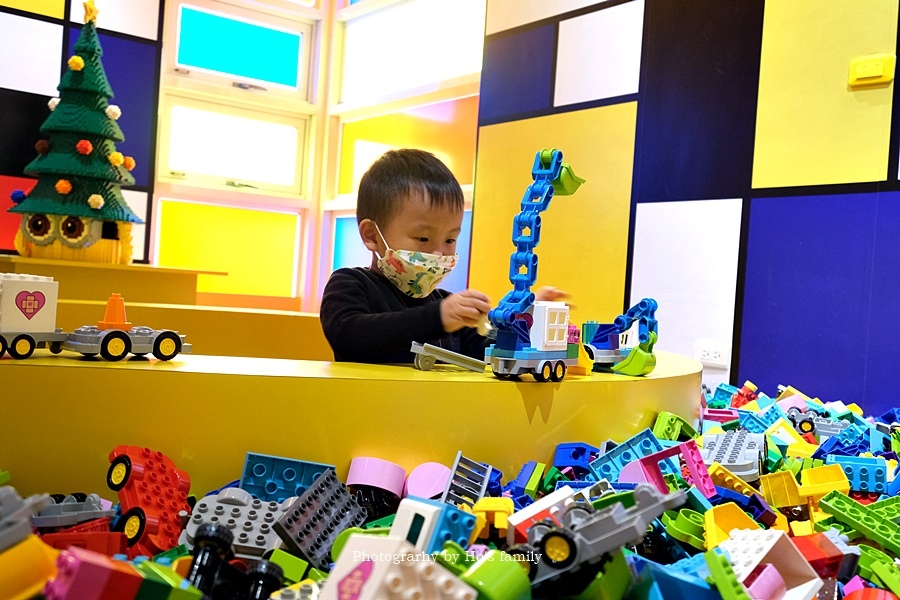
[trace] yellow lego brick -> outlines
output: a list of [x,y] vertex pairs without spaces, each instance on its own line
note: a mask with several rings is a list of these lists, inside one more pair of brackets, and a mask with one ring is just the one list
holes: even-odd
[[749,497],[757,491],[745,481],[717,462],[713,462],[708,468],[709,473],[715,485],[726,488]]
[[855,414],[863,418],[864,414],[864,413],[862,409],[855,403],[851,403],[851,404],[846,405],[846,408]]
[[172,570],[183,578],[187,578],[193,561],[193,556],[190,555],[177,558],[171,563],[170,567]]
[[796,395],[798,395],[804,399],[808,399],[808,396],[807,396],[792,386],[788,386],[781,391],[776,398],[777,401],[780,401]]
[[795,442],[789,445],[786,451],[786,455],[801,458],[811,458],[820,446],[805,441]]
[[753,400],[740,407],[742,411],[743,410],[750,411],[757,413],[761,410],[757,400]]
[[775,511],[776,515],[776,519],[774,524],[770,526],[770,529],[774,529],[783,531],[786,533],[790,533],[789,523],[786,516],[779,511]]
[[30,599],[41,591],[47,580],[56,576],[57,571],[56,562],[59,555],[58,551],[50,547],[34,535],[30,535],[15,545],[0,553],[0,598],[15,600],[21,600]]
[[736,504],[729,502],[714,507],[704,513],[705,532],[707,547],[710,551],[729,538],[729,532],[735,529],[760,529],[759,525]]
[[886,461],[887,467],[887,474],[886,472],[887,481],[892,481],[894,477],[894,473],[896,469],[898,464],[897,460],[890,459]]
[[778,508],[782,507],[797,506],[804,503],[803,497],[801,497],[796,479],[790,471],[778,471],[778,472],[767,474],[760,477],[760,488],[766,500],[770,506]]
[[473,539],[486,538],[490,532],[490,525],[494,525],[498,530],[501,536],[506,536],[508,527],[508,519],[515,511],[514,504],[511,498],[499,497],[486,497],[479,500],[470,510],[476,517],[476,524],[473,533]]
[[817,498],[823,496],[832,490],[838,490],[845,494],[849,494],[849,481],[840,464],[833,464],[802,470],[800,474],[801,480],[799,490],[800,496],[813,496]]
[[807,443],[794,428],[792,424],[784,418],[782,416],[768,428],[766,429],[765,433],[776,437],[788,444],[801,443]]
[[[722,434],[726,433],[724,429],[722,429],[719,425],[715,425],[703,431],[703,435],[712,434]],[[702,447],[703,437],[701,434],[695,441],[697,443],[698,447]]]
[[813,523],[811,520],[805,520],[803,521],[794,521],[790,522],[790,535],[795,536],[805,536],[814,534]]

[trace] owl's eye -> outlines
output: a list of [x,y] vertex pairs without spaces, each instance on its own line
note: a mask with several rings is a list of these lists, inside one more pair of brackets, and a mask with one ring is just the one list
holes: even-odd
[[88,246],[96,240],[97,236],[95,233],[99,232],[100,226],[93,219],[75,216],[67,216],[60,221],[58,238],[62,244],[71,248],[80,248]]
[[33,214],[27,218],[25,225],[25,233],[27,238],[34,243],[41,246],[47,245],[53,241],[54,237],[54,221],[47,214]]
[[60,232],[63,237],[70,241],[77,241],[84,236],[86,229],[84,222],[79,217],[70,216],[63,220],[60,226]]

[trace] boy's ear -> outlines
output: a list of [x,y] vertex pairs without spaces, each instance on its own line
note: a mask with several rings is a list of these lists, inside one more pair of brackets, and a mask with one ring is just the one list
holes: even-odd
[[363,219],[359,224],[359,232],[362,240],[367,249],[373,252],[377,252],[379,236],[373,220],[369,219]]

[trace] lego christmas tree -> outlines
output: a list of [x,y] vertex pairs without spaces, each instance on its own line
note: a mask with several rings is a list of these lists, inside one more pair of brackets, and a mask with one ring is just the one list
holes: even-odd
[[131,260],[131,224],[143,222],[131,211],[122,195],[120,186],[135,184],[129,171],[134,168],[134,160],[116,151],[116,144],[125,140],[117,121],[121,114],[120,108],[108,102],[114,96],[101,61],[102,53],[96,28],[97,11],[93,0],[84,3],[85,22],[58,87],[61,96],[50,101],[51,113],[42,126],[41,132],[48,135],[49,140],[39,140],[35,147],[39,155],[26,167],[26,174],[37,176],[38,182],[30,193],[14,192],[13,200],[16,204],[9,212],[21,214],[21,224],[15,240],[16,249],[22,256],[128,264]]

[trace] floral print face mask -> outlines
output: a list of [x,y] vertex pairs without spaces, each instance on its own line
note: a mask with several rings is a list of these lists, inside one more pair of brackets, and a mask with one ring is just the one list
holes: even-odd
[[444,256],[435,254],[404,250],[395,250],[390,248],[376,223],[376,229],[381,237],[387,250],[383,257],[376,252],[378,270],[403,293],[414,298],[424,298],[433,292],[444,278],[451,272],[458,262],[458,254]]

